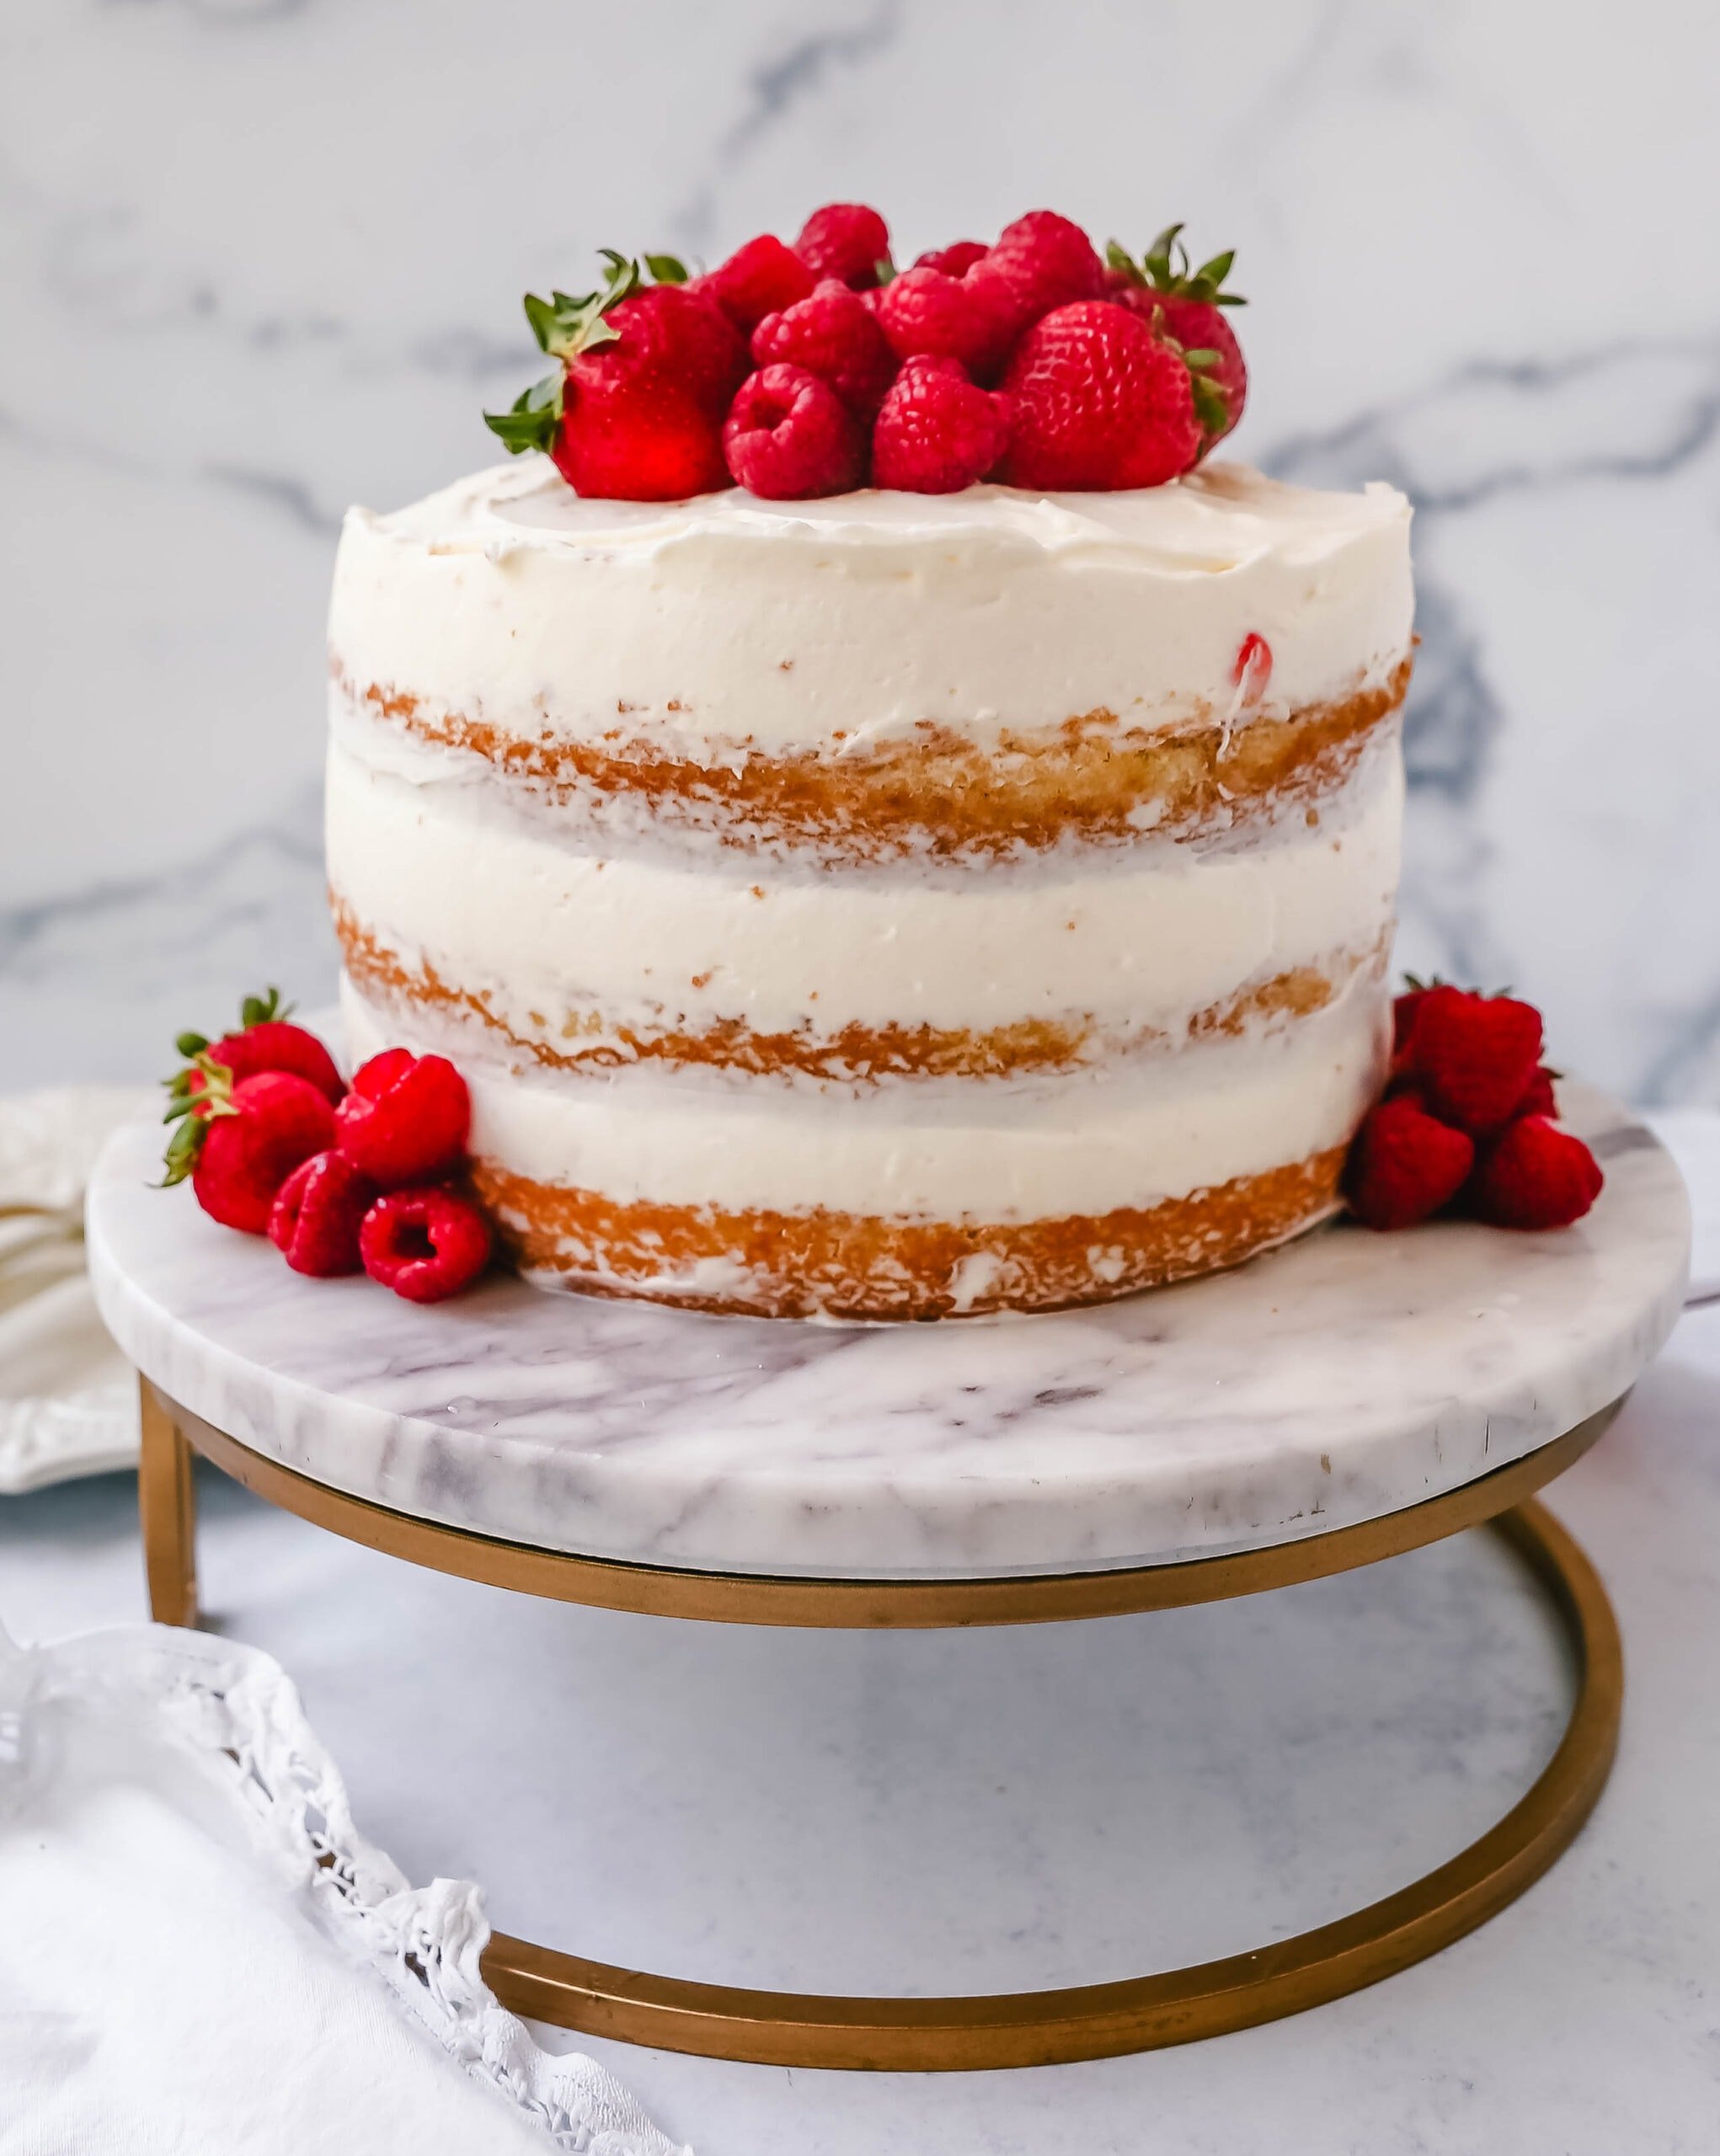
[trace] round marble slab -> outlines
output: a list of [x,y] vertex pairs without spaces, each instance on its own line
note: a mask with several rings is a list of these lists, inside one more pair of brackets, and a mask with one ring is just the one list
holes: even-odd
[[1138,1565],[1280,1543],[1397,1510],[1472,1480],[1548,1442],[1625,1391],[1661,1346],[1680,1307],[1688,1264],[1689,1212],[1678,1170],[1647,1128],[1601,1094],[1573,1083],[1562,1089],[1567,1119],[1600,1155],[1607,1185],[1589,1218],[1564,1232],[1523,1235],[1454,1221],[1390,1236],[1339,1225],[1223,1276],[1071,1314],[873,1327],[718,1317],[536,1290],[508,1276],[425,1310],[359,1279],[311,1282],[289,1273],[269,1244],[222,1229],[200,1213],[189,1189],[158,1191],[158,1125],[120,1132],[93,1177],[88,1214],[91,1272],[102,1314],[124,1352],[172,1397],[243,1443],[315,1479],[404,1513],[554,1550],[680,1567],[831,1577],[980,1577]]

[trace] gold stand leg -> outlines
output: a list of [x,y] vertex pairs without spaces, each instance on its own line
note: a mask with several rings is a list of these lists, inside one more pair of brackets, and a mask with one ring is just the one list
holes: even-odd
[[172,1411],[147,1380],[139,1377],[142,1438],[139,1476],[140,1517],[151,1617],[159,1623],[190,1627],[197,1623],[194,1454]]

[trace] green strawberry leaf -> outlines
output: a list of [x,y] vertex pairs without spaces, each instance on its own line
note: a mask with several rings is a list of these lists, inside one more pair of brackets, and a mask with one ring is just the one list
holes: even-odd
[[878,285],[881,288],[894,281],[899,273],[890,256],[887,253],[878,258],[873,265],[873,269]]
[[189,1058],[194,1057],[206,1050],[211,1044],[206,1037],[195,1032],[189,1031],[177,1035],[174,1045],[179,1055]]
[[[1188,253],[1179,237],[1184,226],[1180,222],[1167,227],[1156,237],[1143,257],[1144,281],[1168,296],[1221,307],[1247,304],[1242,296],[1225,293],[1221,288],[1235,262],[1235,249],[1228,249],[1210,259],[1197,270],[1191,270]],[[1133,271],[1125,255],[1112,266]]]
[[564,376],[559,372],[533,385],[519,397],[505,414],[484,413],[484,422],[512,455],[551,449],[563,413]]
[[689,273],[686,265],[678,257],[666,253],[647,253],[643,258],[645,267],[654,282],[660,285],[681,285],[688,281]]

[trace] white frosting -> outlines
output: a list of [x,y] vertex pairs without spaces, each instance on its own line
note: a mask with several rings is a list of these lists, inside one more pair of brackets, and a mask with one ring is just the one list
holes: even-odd
[[1289,968],[1370,950],[1390,931],[1397,885],[1402,810],[1402,763],[1394,741],[1363,763],[1311,828],[1301,818],[1243,846],[1209,851],[1160,842],[1031,873],[1012,867],[939,881],[909,864],[884,873],[785,877],[773,864],[729,854],[701,867],[645,855],[603,859],[572,849],[544,825],[514,817],[494,786],[413,784],[332,749],[328,766],[328,857],[331,889],[360,922],[413,965],[427,961],[449,985],[478,992],[520,1038],[555,1043],[566,1013],[598,1009],[613,1025],[701,1030],[729,1018],[761,1033],[892,1024],[983,1030],[1024,1019],[1076,1019],[1112,1035],[1177,1024]]
[[[351,510],[341,541],[330,620],[332,663],[359,694],[372,685],[528,736],[637,744],[709,763],[819,747],[841,754],[931,722],[987,740],[1002,728],[1039,731],[1096,711],[1141,728],[1301,708],[1384,680],[1408,651],[1411,616],[1408,502],[1388,486],[1338,494],[1281,486],[1237,465],[1212,464],[1167,487],[1133,493],[1039,495],[985,486],[942,498],[870,491],[820,501],[766,504],[738,489],[670,505],[579,499],[542,458],[483,472],[392,516]],[[1246,703],[1234,677],[1240,645],[1252,633],[1268,640],[1274,662],[1263,696]]]
[[[473,1100],[473,1151],[530,1179],[599,1192],[617,1202],[711,1206],[727,1210],[812,1209],[941,1220],[1028,1221],[1143,1206],[1265,1171],[1346,1141],[1380,1081],[1388,1017],[1375,985],[1360,978],[1330,1008],[1275,1036],[1207,1043],[1176,1055],[1041,1084],[852,1089],[835,1085],[756,1086],[719,1096],[636,1070],[579,1081],[517,1075],[477,1059],[462,1064]],[[435,1048],[434,1030],[415,1032],[377,1015],[348,983],[342,990],[350,1051],[360,1060],[388,1044]]]

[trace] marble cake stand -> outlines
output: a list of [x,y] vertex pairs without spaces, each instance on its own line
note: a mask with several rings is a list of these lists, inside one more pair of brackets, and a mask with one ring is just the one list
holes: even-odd
[[1335,1228],[1224,1277],[1077,1314],[919,1326],[834,1326],[713,1318],[536,1292],[502,1278],[456,1303],[419,1311],[361,1281],[300,1281],[267,1246],[216,1228],[189,1198],[150,1189],[160,1134],[146,1126],[118,1135],[93,1178],[88,1211],[91,1271],[104,1317],[143,1380],[142,1508],[152,1609],[163,1622],[195,1622],[194,1450],[277,1506],[406,1561],[527,1593],[660,1615],[779,1625],[916,1627],[1073,1620],[1215,1601],[1339,1572],[1492,1521],[1547,1591],[1569,1637],[1578,1681],[1567,1732],[1536,1783],[1489,1833],[1432,1873],[1353,1915],[1249,1954],[1121,1983],[987,1997],[868,1999],[773,1993],[646,1975],[495,1935],[484,1960],[492,1986],[515,2010],[596,2035],[761,2063],[908,2070],[1003,2067],[1097,2057],[1220,2034],[1336,1998],[1439,1950],[1520,1895],[1570,1842],[1604,1785],[1616,1738],[1623,1677],[1617,1629],[1596,1574],[1531,1494],[1592,1444],[1675,1320],[1685,1280],[1690,1223],[1678,1171],[1648,1131],[1592,1089],[1568,1086],[1565,1111],[1604,1160],[1608,1185],[1589,1219],[1562,1234],[1525,1237],[1452,1223],[1392,1238]]

